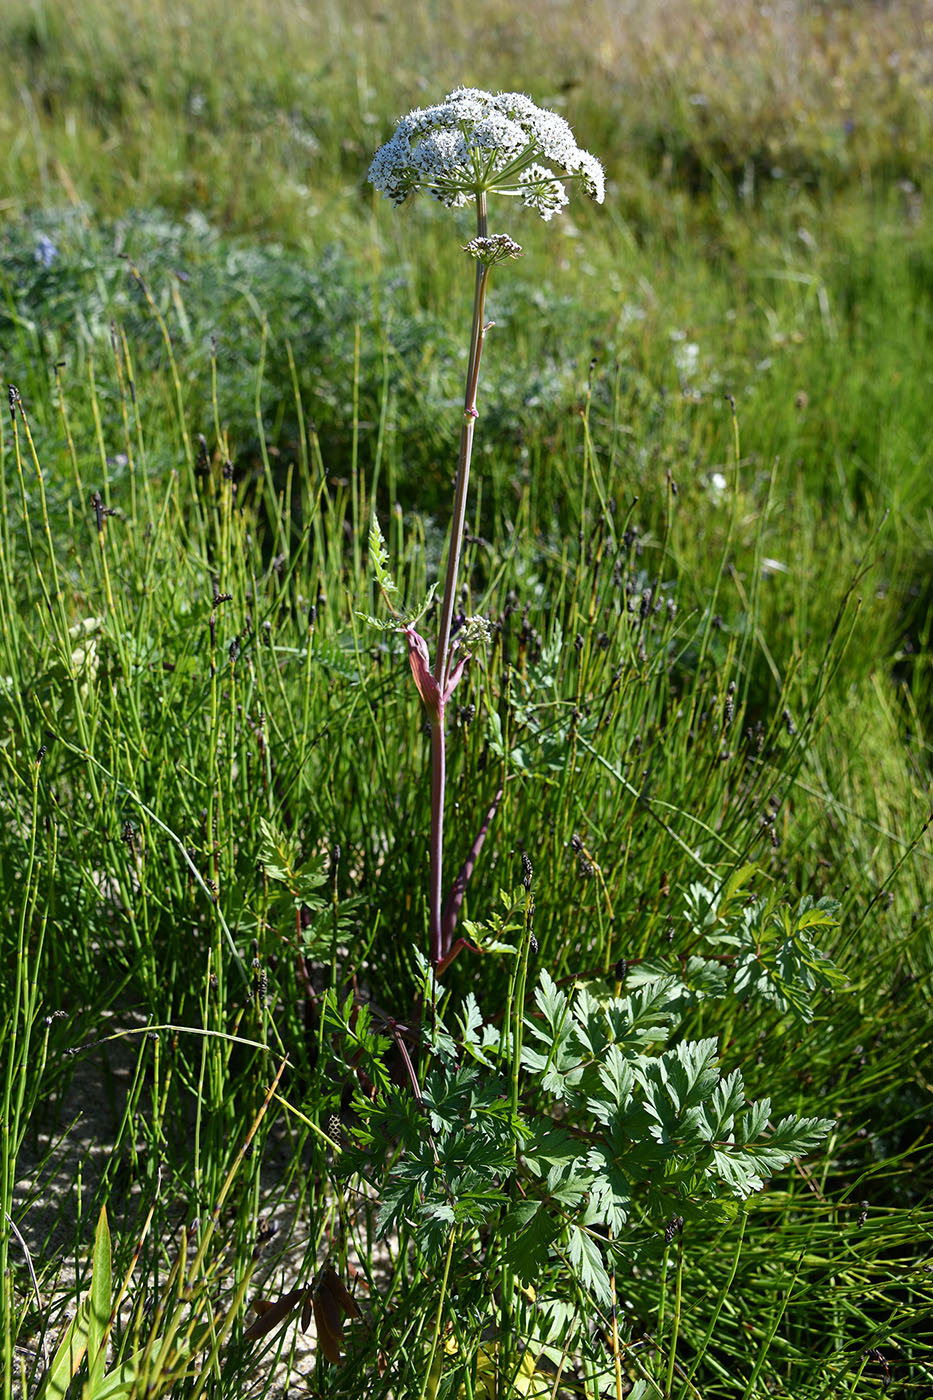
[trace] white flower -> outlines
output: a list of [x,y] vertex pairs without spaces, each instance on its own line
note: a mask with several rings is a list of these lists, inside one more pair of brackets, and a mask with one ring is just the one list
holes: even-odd
[[[377,151],[369,171],[369,181],[396,205],[422,188],[449,208],[463,206],[486,192],[515,196],[547,220],[568,201],[563,180],[578,178],[584,191],[600,203],[605,198],[604,170],[597,159],[577,146],[569,124],[559,115],[543,109],[522,93],[493,94],[477,89],[460,88],[449,94],[442,104],[412,111],[398,121],[393,137]],[[557,172],[541,164],[542,159],[557,168]]]
[[519,258],[523,251],[522,247],[506,235],[498,234],[489,236],[477,236],[466,245],[464,250],[482,264],[489,267],[510,258]]
[[720,503],[724,497],[728,486],[728,482],[726,477],[723,473],[716,471],[709,476],[708,482],[709,494],[716,504]]
[[700,348],[697,342],[685,341],[675,346],[673,353],[674,363],[682,379],[688,381],[695,377],[699,366]]

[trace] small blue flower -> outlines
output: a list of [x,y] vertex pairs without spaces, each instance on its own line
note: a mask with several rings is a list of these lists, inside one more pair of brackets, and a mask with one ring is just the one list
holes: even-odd
[[58,256],[58,249],[55,243],[45,234],[39,234],[35,250],[35,261],[46,268],[50,268]]

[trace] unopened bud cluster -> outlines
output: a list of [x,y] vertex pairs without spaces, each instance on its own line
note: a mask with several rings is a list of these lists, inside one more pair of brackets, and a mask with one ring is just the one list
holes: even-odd
[[464,247],[464,251],[486,267],[491,267],[510,258],[519,258],[523,252],[522,246],[506,235],[476,236]]

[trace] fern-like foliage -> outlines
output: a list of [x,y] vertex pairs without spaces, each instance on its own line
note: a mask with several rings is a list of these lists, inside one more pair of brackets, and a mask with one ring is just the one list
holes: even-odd
[[[397,1086],[357,1104],[358,1118],[340,1169],[363,1177],[380,1198],[379,1226],[385,1233],[407,1227],[428,1259],[438,1262],[449,1244],[451,1230],[482,1236],[494,1225],[502,1263],[522,1282],[540,1289],[543,1276],[569,1270],[600,1305],[609,1305],[612,1266],[658,1253],[667,1220],[725,1219],[796,1158],[812,1151],[834,1127],[829,1118],[773,1114],[771,1100],[748,1101],[741,1068],[724,1066],[717,1038],[689,1039],[681,1034],[685,1019],[701,1000],[734,1001],[749,994],[744,958],[750,947],[730,931],[738,956],[692,956],[680,962],[643,964],[629,971],[624,988],[609,990],[604,982],[560,986],[543,970],[517,1030],[514,1018],[485,1019],[473,993],[453,1012],[453,1030],[437,1015],[423,1047],[427,1068],[418,1093]],[[815,993],[841,980],[832,965],[803,943],[807,929],[818,926],[808,908],[746,905],[732,927],[767,933],[775,946],[792,939],[801,950],[800,965],[774,957],[756,989],[800,1022],[806,1021]],[[513,954],[511,897],[503,895],[504,916],[496,914],[483,942]]]
[[776,895],[768,899],[747,898],[739,904],[737,897],[753,868],[747,867],[737,873],[718,897],[702,884],[692,884],[685,899],[688,919],[708,950],[728,954],[732,994],[741,999],[757,997],[772,1004],[781,1014],[789,1012],[801,1023],[810,1023],[815,993],[834,990],[844,984],[846,978],[818,948],[813,936],[837,927],[839,903],[828,896],[816,901],[805,895],[794,908]]
[[433,601],[437,584],[432,584],[420,606],[414,609],[407,609],[399,602],[400,590],[390,569],[390,558],[388,548],[377,517],[373,513],[368,536],[368,555],[374,578],[389,611],[389,617],[381,619],[362,613],[356,614],[369,626],[380,632],[396,632],[405,626],[414,626],[427,612]]

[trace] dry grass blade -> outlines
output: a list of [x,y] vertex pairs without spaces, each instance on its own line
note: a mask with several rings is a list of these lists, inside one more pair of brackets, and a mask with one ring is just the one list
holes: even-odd
[[[270,1334],[280,1322],[284,1320],[305,1298],[307,1291],[304,1287],[290,1291],[274,1302],[259,1298],[253,1300],[251,1306],[260,1316],[243,1332],[246,1340],[258,1340]],[[305,1326],[303,1310],[301,1325]]]
[[314,1286],[292,1289],[274,1302],[261,1298],[254,1299],[251,1307],[261,1315],[244,1331],[244,1339],[254,1341],[267,1336],[297,1308],[301,1306],[300,1327],[306,1332],[313,1313],[320,1350],[327,1360],[338,1366],[342,1363],[341,1349],[344,1341],[343,1315],[357,1320],[361,1315],[358,1305],[334,1270],[325,1267]]

